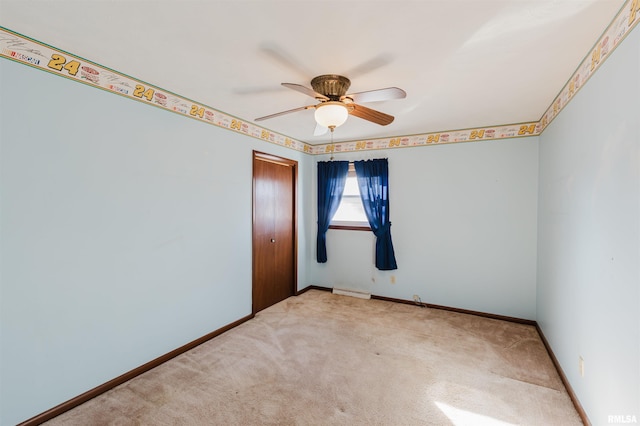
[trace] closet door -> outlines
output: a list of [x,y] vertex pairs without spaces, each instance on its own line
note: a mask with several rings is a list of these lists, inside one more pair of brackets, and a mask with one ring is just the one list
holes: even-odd
[[296,280],[296,194],[297,162],[263,153],[254,152],[253,165],[253,314],[295,294]]

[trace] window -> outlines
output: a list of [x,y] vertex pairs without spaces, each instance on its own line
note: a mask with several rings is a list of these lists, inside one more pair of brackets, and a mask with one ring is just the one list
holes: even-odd
[[360,195],[355,169],[353,163],[350,163],[342,199],[337,211],[332,220],[328,228],[332,229],[371,230],[364,209]]

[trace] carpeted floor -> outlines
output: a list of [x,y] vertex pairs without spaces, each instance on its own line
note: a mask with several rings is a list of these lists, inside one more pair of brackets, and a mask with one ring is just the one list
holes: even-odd
[[292,297],[257,314],[255,318],[140,376],[50,421],[47,425],[570,425],[581,425],[580,420],[534,327],[446,311],[377,300],[365,300],[313,290],[296,297]]

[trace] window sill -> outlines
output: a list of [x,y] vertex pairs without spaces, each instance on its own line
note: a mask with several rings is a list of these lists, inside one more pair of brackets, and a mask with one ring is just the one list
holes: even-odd
[[342,223],[338,224],[330,224],[329,229],[343,230],[364,231],[371,231],[371,229],[369,225],[368,224],[364,225],[364,224],[353,223],[349,224],[345,223]]

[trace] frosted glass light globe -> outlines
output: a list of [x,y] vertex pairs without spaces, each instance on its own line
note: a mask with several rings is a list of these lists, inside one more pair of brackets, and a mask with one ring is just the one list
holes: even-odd
[[314,114],[316,122],[320,125],[328,128],[337,127],[345,123],[348,117],[348,112],[347,108],[343,103],[335,101],[328,102],[324,102],[317,106]]

